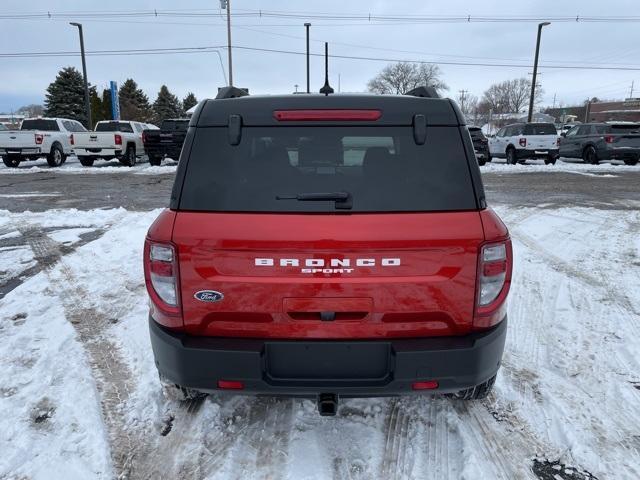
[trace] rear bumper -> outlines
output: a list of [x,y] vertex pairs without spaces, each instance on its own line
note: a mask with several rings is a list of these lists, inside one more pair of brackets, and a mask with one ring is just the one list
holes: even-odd
[[0,148],[0,156],[9,155],[19,155],[24,156],[37,154],[41,154],[41,147],[26,147],[24,148]]
[[166,156],[177,160],[180,154],[182,145],[151,145],[149,146],[145,145],[145,154],[153,156]]
[[76,156],[88,156],[98,158],[109,158],[118,157],[122,155],[122,150],[113,148],[79,148],[75,147],[74,150]]
[[616,148],[614,147],[612,148],[606,148],[598,150],[598,159],[605,160],[613,160],[617,159],[621,160],[628,159],[636,159],[640,158],[640,148],[628,147],[620,147]]
[[527,159],[546,158],[550,156],[555,157],[559,157],[559,148],[553,149],[537,149],[539,150],[531,149],[516,149],[516,157],[519,159]]
[[170,331],[158,325],[153,319],[149,319],[151,342],[157,368],[168,380],[182,386],[208,392],[217,391],[217,380],[243,381],[244,389],[235,393],[284,395],[306,397],[314,397],[320,393],[331,393],[346,397],[389,396],[425,392],[412,390],[412,382],[437,380],[440,388],[429,392],[440,393],[451,393],[480,384],[495,375],[501,363],[507,328],[506,316],[501,323],[490,330],[459,337],[448,337],[386,340],[332,341],[290,341],[230,338],[197,337]]

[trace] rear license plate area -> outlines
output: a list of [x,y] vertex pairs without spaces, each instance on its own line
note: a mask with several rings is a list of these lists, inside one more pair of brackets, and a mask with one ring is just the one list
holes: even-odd
[[266,342],[264,353],[264,373],[268,379],[281,382],[329,382],[354,381],[379,383],[390,378],[392,371],[392,363],[391,344],[382,342],[318,342]]

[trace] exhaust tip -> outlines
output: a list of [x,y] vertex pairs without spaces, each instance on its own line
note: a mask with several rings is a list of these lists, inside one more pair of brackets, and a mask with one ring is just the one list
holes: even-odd
[[318,404],[318,413],[322,416],[335,416],[337,412],[338,404],[338,397],[336,394],[328,393],[323,393],[318,396],[317,406]]

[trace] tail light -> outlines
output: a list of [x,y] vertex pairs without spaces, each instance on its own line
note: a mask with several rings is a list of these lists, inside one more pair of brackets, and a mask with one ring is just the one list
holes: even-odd
[[497,243],[486,244],[481,247],[478,263],[476,305],[474,320],[474,327],[485,328],[495,325],[504,318],[506,306],[505,301],[509,291],[511,280],[513,259],[511,240],[507,240]]
[[144,256],[144,266],[146,286],[151,300],[153,316],[157,322],[170,327],[182,327],[180,302],[178,269],[176,249],[173,244],[153,242],[148,239],[145,241]]
[[609,144],[613,143],[614,139],[614,136],[612,135],[606,135],[605,134],[604,139],[607,144]]
[[144,131],[142,133],[142,140],[143,144],[146,144],[147,142],[147,133],[148,132]]
[[38,146],[39,145],[43,143],[44,136],[45,135],[36,133],[35,136],[35,142]]
[[561,141],[561,137],[558,137],[556,143],[556,144],[559,148]]
[[240,381],[226,380],[218,380],[217,382],[217,386],[219,389],[232,390],[240,390],[244,389],[244,383]]
[[72,133],[69,138],[70,144],[70,145],[74,145],[75,144],[74,141],[74,136]]
[[115,145],[122,145],[122,136],[118,134],[115,134],[114,137]]
[[525,138],[520,138],[519,141],[520,146],[525,147],[526,147],[527,143],[527,139]]

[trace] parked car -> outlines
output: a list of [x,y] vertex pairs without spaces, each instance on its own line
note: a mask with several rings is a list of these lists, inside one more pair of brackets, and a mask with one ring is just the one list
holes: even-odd
[[470,126],[468,129],[471,136],[472,141],[477,161],[480,166],[485,165],[485,163],[491,161],[491,156],[489,150],[488,140],[483,133],[480,127],[476,127]]
[[586,123],[573,128],[560,140],[560,156],[574,158],[582,158],[585,163],[596,164],[601,160],[622,160],[628,165],[636,165],[640,157],[640,124],[623,122],[611,122],[607,123]]
[[76,120],[62,118],[33,118],[23,120],[20,130],[10,130],[0,132],[0,154],[6,167],[17,168],[22,161],[33,160],[46,156],[48,165],[52,167],[58,167],[66,161],[67,156],[73,154],[73,147],[71,143],[71,135],[78,132],[86,132],[85,127]]
[[182,146],[186,137],[190,119],[169,119],[162,122],[159,130],[144,130],[142,137],[145,150],[151,165],[160,165],[163,158],[167,157],[178,160]]
[[517,123],[501,128],[489,143],[491,157],[506,158],[508,164],[524,163],[528,159],[544,158],[545,164],[555,164],[558,154],[559,137],[553,123]]
[[160,214],[148,231],[144,251],[144,270],[150,302],[149,326],[155,361],[165,391],[182,400],[210,392],[290,395],[317,398],[320,415],[335,415],[339,397],[450,393],[459,399],[480,399],[490,392],[500,364],[506,335],[506,300],[511,280],[512,252],[508,231],[495,212],[487,207],[480,172],[462,113],[451,100],[424,96],[328,95],[295,95],[251,97],[229,86],[220,92],[221,99],[202,101],[194,115],[180,158],[169,208]]
[[574,127],[579,125],[582,123],[578,122],[576,123],[572,123],[562,124],[556,125],[556,130],[557,128],[558,135],[563,136],[570,130]]
[[4,124],[0,124],[0,131],[7,131],[8,129]]
[[110,160],[116,158],[123,164],[131,167],[135,165],[138,159],[144,155],[144,146],[142,140],[142,132],[150,127],[157,128],[157,127],[144,123],[132,121],[115,121],[109,120],[96,123],[95,131],[77,134],[73,135],[74,150],[82,166],[92,166],[96,159]]

